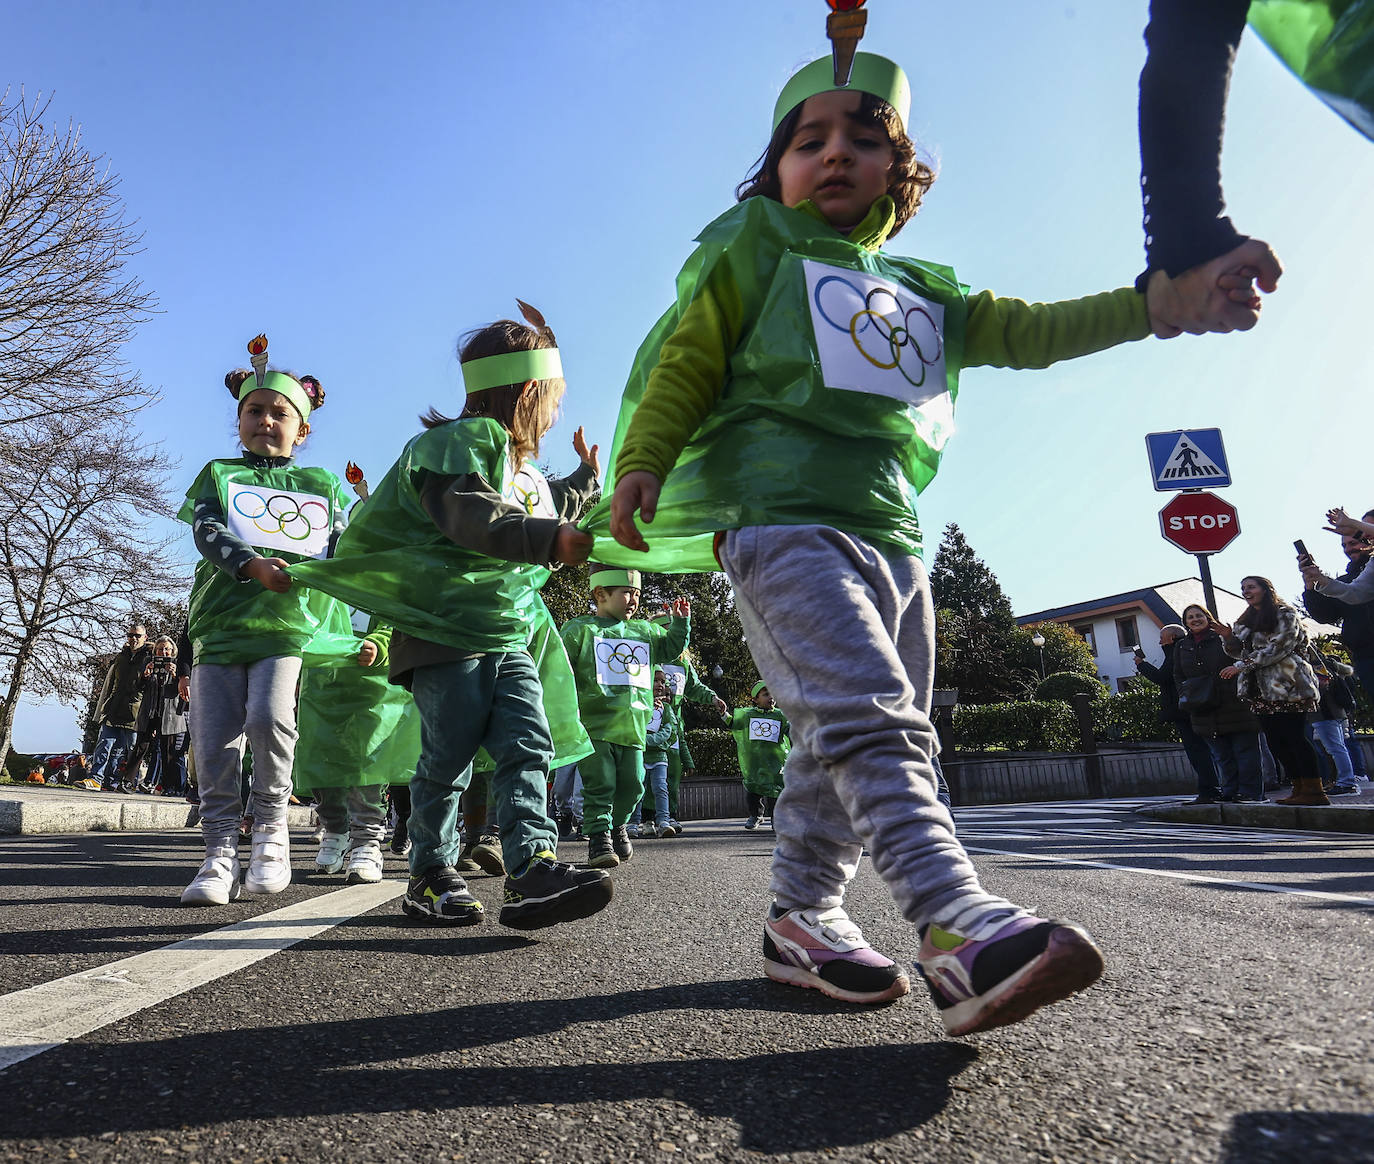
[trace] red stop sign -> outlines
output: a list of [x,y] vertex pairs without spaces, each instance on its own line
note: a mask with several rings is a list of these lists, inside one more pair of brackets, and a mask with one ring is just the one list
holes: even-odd
[[1185,551],[1194,554],[1210,554],[1220,552],[1240,533],[1237,511],[1233,505],[1214,494],[1203,492],[1178,493],[1159,513],[1162,536],[1168,541]]

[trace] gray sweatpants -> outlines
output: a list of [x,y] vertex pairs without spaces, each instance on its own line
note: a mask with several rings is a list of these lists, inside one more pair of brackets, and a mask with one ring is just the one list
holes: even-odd
[[938,801],[932,759],[938,744],[929,713],[933,682],[934,617],[924,566],[917,557],[887,556],[861,538],[824,526],[747,527],[727,533],[719,556],[733,587],[748,646],[773,697],[790,721],[793,746],[785,767],[785,785],[772,818],[777,836],[770,887],[782,909],[839,906],[865,848],[906,918],[918,926],[931,922],[972,926],[990,914],[1006,912],[1010,903],[985,893],[955,832],[949,810]]
[[358,847],[369,842],[380,842],[384,834],[387,814],[386,785],[360,785],[362,786],[317,788],[312,790],[317,803],[317,809],[320,820],[326,830],[332,833],[349,833],[350,847]]
[[296,738],[296,687],[301,667],[300,657],[276,656],[245,664],[197,664],[191,674],[191,729],[196,758],[202,834],[208,849],[235,838],[244,807],[240,790],[245,737],[252,750],[252,800],[256,827],[286,823]]

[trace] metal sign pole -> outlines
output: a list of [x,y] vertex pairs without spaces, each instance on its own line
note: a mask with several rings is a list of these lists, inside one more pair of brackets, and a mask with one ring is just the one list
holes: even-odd
[[1203,587],[1205,605],[1214,616],[1219,618],[1219,613],[1217,609],[1212,577],[1209,562],[1210,555],[1206,554],[1196,554],[1200,577]]

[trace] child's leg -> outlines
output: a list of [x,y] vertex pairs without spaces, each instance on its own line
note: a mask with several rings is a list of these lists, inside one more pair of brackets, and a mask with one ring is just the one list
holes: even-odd
[[349,809],[348,798],[350,790],[342,787],[320,787],[313,790],[316,802],[317,813],[326,833],[343,836],[349,833]]
[[247,667],[247,693],[244,729],[253,753],[252,792],[255,832],[265,829],[281,830],[285,829],[296,740],[295,695],[301,668],[300,657],[278,656],[255,661]]
[[670,819],[667,779],[668,766],[666,761],[645,766],[645,774],[648,785],[653,795],[655,823],[660,828],[667,826]]
[[489,707],[491,692],[485,665],[490,656],[417,667],[413,672],[412,692],[421,720],[421,751],[415,776],[410,783],[411,809],[408,824],[411,842],[410,869],[415,877],[435,868],[450,867],[456,863],[460,848],[458,825],[461,795],[470,781],[472,761],[481,743],[482,709]]
[[933,678],[934,619],[922,564],[917,558],[887,558],[862,540],[826,527],[754,527],[727,534],[721,558],[736,592],[739,613],[753,655],[770,690],[791,721],[794,744],[774,822],[778,839],[772,864],[772,888],[782,908],[839,907],[864,845],[906,917],[920,927],[933,920],[976,922],[982,913],[1015,908],[983,891],[955,832],[949,812],[937,799],[932,763],[937,738],[928,714]]
[[244,726],[247,691],[247,668],[241,665],[197,664],[191,674],[192,732],[196,759],[201,831],[208,851],[221,844],[237,843],[237,833],[243,810],[240,786],[243,760]]
[[348,867],[348,879],[351,884],[379,882],[383,875],[383,857],[381,847],[387,816],[386,785],[356,785],[345,790],[351,848]]
[[588,836],[594,837],[611,830],[616,787],[616,746],[605,741],[592,739],[593,754],[578,761],[583,785],[583,827]]
[[498,660],[493,677],[493,692],[484,743],[496,766],[490,777],[491,802],[500,831],[502,852],[507,870],[515,877],[537,854],[557,852],[557,829],[547,812],[547,779],[554,746],[542,705],[542,691],[536,666],[528,653],[513,653],[491,657]]
[[644,754],[642,749],[616,745],[615,763],[616,777],[613,812],[614,823],[618,826],[626,824],[635,807],[644,798],[645,784]]

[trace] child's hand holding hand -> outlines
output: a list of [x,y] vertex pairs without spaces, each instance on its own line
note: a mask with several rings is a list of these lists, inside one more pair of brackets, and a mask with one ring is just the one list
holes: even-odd
[[729,711],[728,706],[724,700],[717,696],[714,703],[715,709],[722,717],[729,718]]
[[292,580],[287,572],[288,562],[283,559],[258,557],[250,561],[242,568],[241,573],[247,577],[256,580],[266,589],[280,593],[285,593],[291,588]]
[[363,667],[369,667],[374,664],[378,656],[378,649],[375,643],[369,640],[364,640],[360,645],[357,656],[357,664]]
[[594,540],[592,536],[579,529],[573,523],[562,523],[557,532],[554,545],[554,561],[569,565],[581,564],[586,561],[590,555]]
[[653,523],[662,482],[653,474],[646,471],[638,470],[626,474],[618,480],[612,499],[610,529],[612,534],[619,543],[634,550],[646,552],[649,548],[634,521],[634,515],[638,510],[646,524]]
[[599,480],[601,476],[598,455],[599,445],[586,446],[583,427],[579,426],[573,436],[573,447],[583,463],[590,466],[595,477]]
[[1267,243],[1250,238],[1230,251],[1171,278],[1162,269],[1153,272],[1147,284],[1146,301],[1152,330],[1158,338],[1171,338],[1183,332],[1194,334],[1248,330],[1257,323],[1262,304],[1254,286],[1256,279],[1265,293],[1275,291],[1283,268]]

